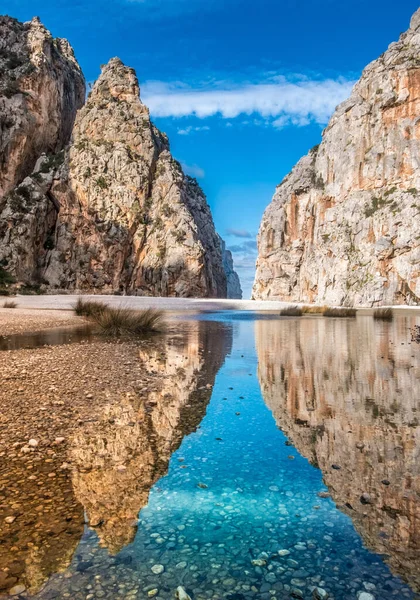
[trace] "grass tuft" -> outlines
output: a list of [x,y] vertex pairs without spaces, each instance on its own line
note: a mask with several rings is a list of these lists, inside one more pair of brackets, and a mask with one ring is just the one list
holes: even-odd
[[322,315],[325,317],[335,317],[346,318],[350,317],[351,318],[356,317],[357,312],[355,308],[337,307],[327,307]]
[[17,307],[17,303],[14,301],[5,301],[3,304],[3,308],[6,308],[13,309]]
[[285,308],[280,311],[280,316],[302,316],[303,313],[301,308],[297,306],[291,306]]
[[324,314],[325,310],[327,310],[327,306],[306,305],[308,306],[303,306],[301,309],[303,314]]
[[161,327],[163,322],[163,311],[151,309],[136,311],[126,308],[120,307],[118,308],[107,308],[104,310],[93,314],[91,318],[98,328],[99,333],[110,337],[135,336],[150,332],[158,331]]
[[393,319],[393,310],[390,308],[380,308],[374,310],[373,318],[377,320],[392,321]]
[[103,302],[91,300],[87,300],[80,296],[74,306],[74,311],[77,316],[92,317],[107,310],[107,305]]

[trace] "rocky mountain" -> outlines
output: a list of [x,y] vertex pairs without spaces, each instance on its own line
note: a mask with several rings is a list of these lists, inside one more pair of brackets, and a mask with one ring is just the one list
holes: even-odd
[[222,252],[222,257],[224,270],[226,274],[227,280],[227,298],[234,299],[242,299],[242,291],[239,277],[234,268],[233,258],[231,251],[227,249],[224,240],[219,236]]
[[5,72],[14,76],[12,83],[5,85],[0,103],[1,143],[0,192],[0,263],[5,271],[24,285],[52,290],[77,290],[94,292],[191,297],[227,297],[227,275],[223,266],[222,249],[204,193],[195,180],[184,174],[180,165],[170,154],[168,139],[151,122],[148,109],[141,101],[138,81],[134,71],[115,57],[106,65],[84,104],[84,80],[69,44],[62,40],[54,40],[37,19],[24,24],[3,16],[1,23],[6,43],[0,51]]
[[0,16],[0,199],[31,173],[41,153],[58,153],[69,141],[77,110],[83,105],[85,94],[85,82],[71,47],[66,40],[53,38],[36,16],[31,22],[23,24],[9,17]]
[[380,57],[365,69],[350,98],[339,106],[323,133],[322,142],[301,159],[279,186],[263,217],[258,238],[259,252],[253,297],[259,299],[278,299],[299,302],[322,302],[338,305],[418,304],[420,300],[420,239],[418,228],[420,209],[420,127],[420,9],[413,16],[409,30]]

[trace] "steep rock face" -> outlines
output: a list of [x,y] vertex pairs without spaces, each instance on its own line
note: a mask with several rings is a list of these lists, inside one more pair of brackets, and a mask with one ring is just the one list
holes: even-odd
[[31,22],[21,23],[7,16],[0,16],[0,210],[2,197],[31,173],[36,162],[41,153],[54,153],[62,149],[69,141],[77,109],[83,105],[85,93],[85,85],[83,76],[68,42],[63,39],[54,39],[36,17]]
[[417,225],[420,213],[420,10],[412,18],[410,29],[379,58],[367,67],[348,100],[338,107],[323,135],[322,143],[301,160],[279,186],[263,217],[258,240],[259,253],[253,298],[351,305],[356,304],[378,305],[420,302],[420,241]]
[[242,291],[238,275],[234,269],[233,257],[231,251],[227,250],[226,245],[223,239],[219,237],[221,246],[222,254],[223,265],[227,280],[227,298],[234,299],[242,299]]
[[419,455],[420,429],[417,413],[420,367],[420,355],[413,356],[409,330],[415,319],[399,319],[392,323],[379,323],[370,318],[352,321],[313,318],[309,319],[286,319],[279,321],[257,321],[256,326],[256,343],[258,355],[258,373],[262,394],[276,421],[301,454],[322,470],[325,483],[338,506],[351,517],[355,526],[369,548],[385,556],[393,570],[407,580],[416,592],[420,591],[419,565],[420,561],[420,468]]
[[5,196],[0,214],[0,260],[17,279],[25,283],[43,285],[47,289],[62,289],[189,297],[226,297],[227,282],[222,259],[222,249],[205,196],[195,180],[184,174],[179,163],[170,155],[167,137],[156,129],[150,120],[149,111],[139,98],[140,90],[135,72],[115,57],[106,65],[75,122],[71,142],[64,150],[52,156],[40,156],[31,175]]

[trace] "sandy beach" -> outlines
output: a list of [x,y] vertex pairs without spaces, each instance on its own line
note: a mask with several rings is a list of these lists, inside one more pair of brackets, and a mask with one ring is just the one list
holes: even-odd
[[[125,307],[136,310],[151,308],[158,309],[174,313],[193,313],[209,311],[237,311],[278,312],[290,306],[306,306],[302,304],[274,300],[270,301],[243,300],[204,298],[189,298],[130,296],[96,295],[83,295],[81,297],[103,302],[112,307]],[[8,300],[16,302],[20,315],[25,317],[25,321],[30,331],[34,330],[31,325],[37,321],[45,328],[51,327],[52,320],[60,319],[56,326],[66,326],[70,324],[76,324],[74,318],[70,312],[81,295],[71,294],[67,295],[19,295],[12,297],[0,297],[0,307]],[[5,317],[5,310],[0,308],[0,325],[3,329],[6,323],[13,323],[12,310],[6,310],[9,316]],[[413,311],[417,314],[420,310],[420,306],[411,306],[399,305],[390,307],[399,312]],[[363,315],[372,315],[374,308],[365,306],[356,307],[359,313]],[[40,310],[49,312],[41,315]],[[61,310],[61,317],[57,316]],[[21,309],[26,309],[23,313]]]

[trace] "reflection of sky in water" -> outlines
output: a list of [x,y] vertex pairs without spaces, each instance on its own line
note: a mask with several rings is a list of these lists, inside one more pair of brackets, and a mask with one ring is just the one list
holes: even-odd
[[[103,549],[98,549],[95,534],[89,533],[81,543],[71,569],[76,569],[78,564],[88,564],[93,576],[102,576],[106,598],[173,598],[176,587],[182,584],[194,600],[208,598],[238,600],[250,598],[267,599],[312,598],[314,587],[326,590],[334,599],[347,600],[358,598],[362,592],[361,600],[416,597],[398,577],[394,577],[381,557],[367,550],[348,516],[338,510],[330,498],[319,498],[318,493],[326,490],[321,471],[314,467],[292,447],[285,444],[287,438],[278,428],[262,397],[256,373],[257,364],[253,320],[242,314],[234,323],[234,348],[217,377],[211,402],[199,429],[185,439],[171,459],[168,473],[152,488],[148,505],[140,512],[140,524],[135,540],[114,559]],[[117,580],[123,583],[123,591],[136,590],[132,594],[117,596],[105,587],[109,566],[117,569]],[[59,583],[61,589],[71,590],[70,578]],[[153,574],[152,565],[163,565],[164,573]],[[200,319],[213,319],[213,315],[205,314]],[[226,318],[218,314],[217,321]]]

